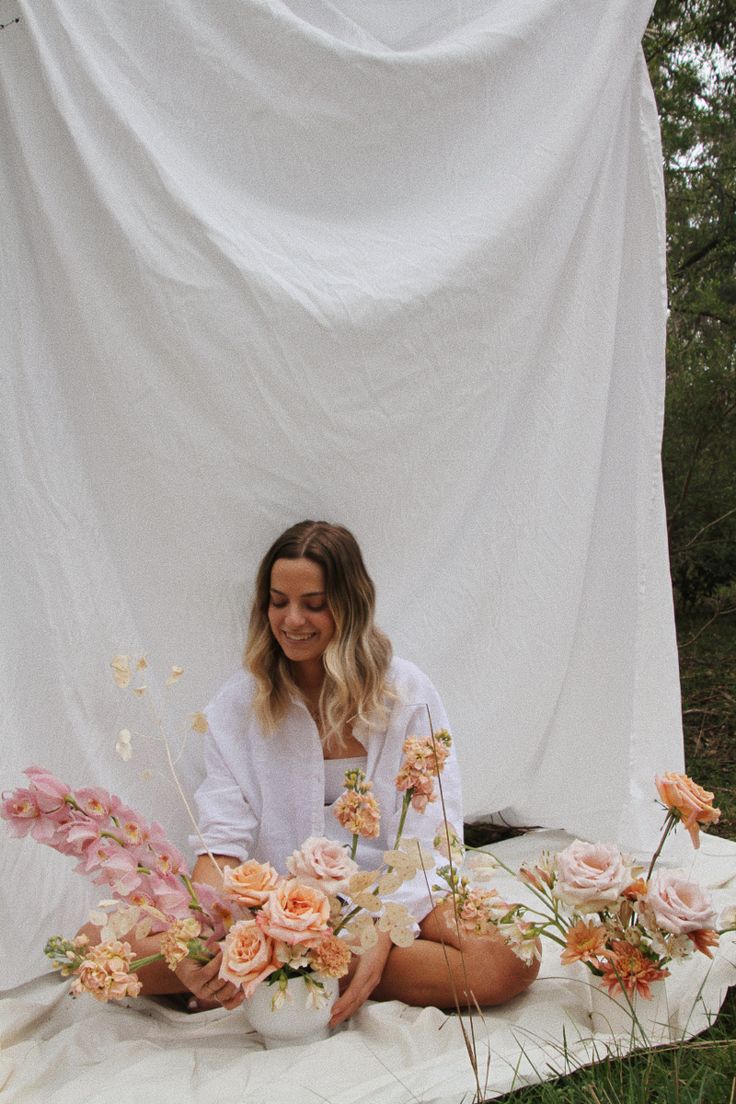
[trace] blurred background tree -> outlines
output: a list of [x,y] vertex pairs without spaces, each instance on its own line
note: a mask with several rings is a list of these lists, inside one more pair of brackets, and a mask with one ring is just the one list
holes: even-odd
[[658,0],[643,43],[661,117],[667,203],[670,313],[667,347],[667,388],[663,461],[673,582],[677,613],[706,606],[716,618],[736,607],[736,119],[734,89],[736,77],[736,19],[732,0]]

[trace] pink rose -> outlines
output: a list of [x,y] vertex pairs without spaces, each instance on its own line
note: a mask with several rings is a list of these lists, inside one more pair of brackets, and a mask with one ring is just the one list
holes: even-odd
[[222,960],[219,972],[220,977],[242,987],[246,998],[250,997],[257,986],[280,966],[275,960],[273,942],[258,926],[254,920],[241,920],[234,924],[225,938],[222,949]]
[[575,840],[570,846],[557,854],[555,860],[557,878],[554,888],[554,894],[566,904],[581,913],[600,911],[616,901],[624,887],[631,881],[630,872],[624,864],[619,849],[615,845],[593,844]]
[[277,885],[279,876],[276,870],[269,863],[260,863],[254,860],[249,860],[237,866],[226,868],[224,872],[223,883],[226,894],[241,905],[248,907],[257,907],[262,906]]
[[256,921],[262,930],[272,938],[292,945],[301,944],[314,947],[320,942],[328,928],[330,909],[328,897],[319,889],[304,885],[294,880],[289,880],[281,883],[269,897],[257,915]]
[[324,837],[309,837],[299,850],[294,851],[287,861],[287,869],[302,885],[311,886],[321,890],[328,895],[334,895],[345,891],[349,880],[359,869],[357,863],[351,859],[342,845]]
[[715,925],[716,917],[710,896],[696,883],[687,879],[683,871],[677,870],[671,871],[663,870],[654,874],[649,883],[648,892],[644,901],[646,912],[651,912],[657,925],[667,931],[679,935],[703,929],[712,929]]

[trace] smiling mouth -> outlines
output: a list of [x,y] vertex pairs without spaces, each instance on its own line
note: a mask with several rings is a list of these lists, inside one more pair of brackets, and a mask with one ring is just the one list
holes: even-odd
[[312,633],[305,635],[297,636],[289,634],[285,630],[283,634],[285,639],[291,642],[298,643],[309,641],[317,636],[317,633]]

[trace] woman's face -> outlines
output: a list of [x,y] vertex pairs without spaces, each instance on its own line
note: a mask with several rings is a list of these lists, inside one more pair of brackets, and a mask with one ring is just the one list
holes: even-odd
[[271,572],[268,617],[273,634],[288,659],[296,663],[312,662],[321,658],[335,631],[335,623],[328,605],[322,566],[306,558],[275,560]]

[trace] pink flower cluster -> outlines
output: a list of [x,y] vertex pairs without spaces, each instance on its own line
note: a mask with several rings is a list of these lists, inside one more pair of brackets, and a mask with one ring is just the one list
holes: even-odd
[[[106,886],[113,897],[142,908],[156,908],[171,921],[190,917],[192,898],[186,883],[188,875],[182,856],[167,839],[161,826],[155,822],[150,824],[117,797],[100,788],[84,788],[74,791],[43,768],[31,767],[24,772],[31,784],[3,796],[0,814],[8,823],[11,832],[18,837],[27,835],[61,853],[78,859],[76,871],[91,877],[94,884]],[[197,914],[209,937],[218,938],[224,933],[224,922],[231,910],[223,905],[220,895],[209,887],[198,886],[199,903],[206,912]],[[163,930],[169,922],[154,921],[154,930]]]
[[403,746],[404,756],[395,782],[397,790],[405,793],[413,808],[421,813],[425,812],[428,803],[436,800],[435,780],[442,771],[449,755],[452,742],[450,735],[446,730],[441,730],[432,736],[424,738],[411,736],[406,739]]

